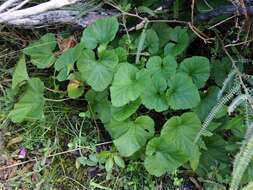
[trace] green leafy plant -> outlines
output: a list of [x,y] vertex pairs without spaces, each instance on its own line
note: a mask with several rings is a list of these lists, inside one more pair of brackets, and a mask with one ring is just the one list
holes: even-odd
[[[114,48],[110,44],[114,39],[119,28],[119,24],[115,18],[108,18],[99,20],[84,30],[81,42],[74,47],[68,49],[56,59],[50,58],[50,61],[43,61],[39,55],[53,55],[53,51],[56,47],[54,36],[53,34],[48,34],[44,36],[37,42],[32,43],[24,50],[25,54],[30,56],[31,61],[38,60],[35,65],[39,68],[45,68],[54,64],[54,68],[57,74],[57,79],[59,82],[68,80],[69,83],[66,89],[68,96],[73,99],[77,99],[85,93],[85,98],[88,104],[86,114],[101,120],[104,124],[104,126],[111,136],[114,144],[121,156],[128,157],[146,150],[145,166],[150,173],[157,175],[161,175],[167,171],[171,172],[176,169],[190,159],[193,139],[197,132],[196,131],[200,126],[200,122],[195,114],[191,113],[186,113],[180,117],[174,117],[168,120],[161,132],[161,137],[156,137],[151,140],[155,133],[155,124],[152,118],[144,114],[138,115],[138,110],[142,104],[148,109],[160,112],[166,111],[170,108],[174,110],[194,108],[199,104],[200,100],[198,88],[204,85],[209,75],[209,61],[203,57],[194,57],[185,59],[178,68],[176,55],[182,53],[185,49],[188,42],[188,36],[185,30],[179,27],[172,29],[168,27],[168,31],[172,31],[169,39],[178,44],[174,46],[170,46],[170,51],[167,51],[165,56],[157,54],[160,46],[158,35],[155,29],[150,28],[145,31],[146,35],[143,45],[139,51],[147,50],[155,56],[150,57],[144,65],[135,65],[128,62],[128,50],[121,47]],[[10,116],[14,122],[21,122],[30,118],[43,119],[43,106],[45,102],[45,98],[43,98],[43,86],[39,79],[29,79],[27,90],[24,95],[15,106]],[[14,86],[26,80],[28,75],[25,72],[25,61],[23,57],[16,67],[22,64],[22,77],[18,81],[14,80]],[[163,160],[163,165],[167,165],[172,160],[176,163],[171,163],[166,167],[158,169],[152,169],[152,164],[155,165],[161,155]],[[36,50],[36,47],[39,43],[52,41],[52,44]],[[112,159],[106,164],[107,168],[111,168]],[[204,64],[201,70],[196,70],[200,64]],[[85,89],[87,85],[91,89],[87,91]],[[178,140],[173,144],[172,139]],[[32,112],[35,108],[37,112]],[[171,147],[168,152],[167,147]],[[187,135],[187,138],[181,138]],[[22,110],[23,106],[26,111]]]
[[[221,183],[226,180],[230,170],[229,164],[230,158],[239,149],[235,143],[244,139],[242,148],[234,163],[231,190],[237,190],[240,186],[240,179],[246,179],[246,166],[250,164],[252,156],[250,149],[252,145],[252,128],[251,124],[252,104],[252,90],[249,86],[253,84],[251,75],[245,74],[237,67],[231,69],[231,64],[226,64],[228,60],[224,58],[212,59],[202,56],[192,56],[187,54],[187,49],[194,35],[180,25],[173,28],[164,23],[152,23],[145,21],[142,32],[135,32],[124,35],[118,34],[119,28],[118,20],[114,17],[109,17],[104,19],[99,19],[84,30],[80,42],[73,47],[67,49],[59,55],[55,54],[57,46],[54,34],[48,33],[25,48],[13,72],[12,89],[17,89],[19,97],[12,110],[9,114],[9,118],[16,123],[27,121],[42,121],[44,106],[49,101],[59,102],[63,101],[76,102],[82,105],[80,116],[85,120],[91,120],[97,128],[104,128],[112,140],[113,146],[112,151],[102,151],[98,154],[82,155],[76,161],[77,169],[81,166],[102,166],[110,177],[113,173],[113,167],[125,168],[127,163],[123,160],[137,160],[143,163],[146,170],[152,175],[161,176],[167,173],[172,174],[181,167],[190,169],[200,176],[207,176]],[[42,78],[29,78],[28,60],[38,69],[50,69],[51,75],[48,79]],[[44,89],[49,90],[53,98],[62,98],[58,99],[45,98]],[[249,183],[249,178],[242,183]],[[245,132],[241,127],[245,125]],[[237,110],[239,114],[234,114]],[[223,138],[227,134],[227,139]]]
[[161,131],[160,137],[155,137],[148,143],[146,151],[145,167],[150,173],[155,175],[160,176],[168,171],[172,172],[186,162],[190,160],[192,155],[195,155],[195,153],[199,149],[193,143],[196,135],[201,126],[201,124],[197,116],[193,113],[189,112],[190,113],[185,113],[181,116],[176,116],[169,119],[164,125]]

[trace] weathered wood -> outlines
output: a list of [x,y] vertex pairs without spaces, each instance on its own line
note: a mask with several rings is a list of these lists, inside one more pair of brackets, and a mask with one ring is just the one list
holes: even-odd
[[103,9],[102,8],[98,10],[89,12],[83,14],[76,10],[71,10],[64,7],[69,5],[82,6],[88,2],[85,0],[49,0],[43,3],[29,7],[27,7],[29,0],[8,0],[1,5],[0,6],[0,22],[8,25],[12,25],[16,27],[25,28],[36,28],[47,27],[51,25],[61,25],[67,24],[76,26],[85,27],[100,18],[115,15],[116,13],[112,11]]
[[77,11],[57,10],[59,11],[50,11],[43,13],[27,17],[26,18],[9,21],[7,24],[12,25],[23,28],[39,28],[46,27],[50,25],[67,24],[74,26],[86,27],[88,25],[100,18],[103,18],[109,16],[115,15],[115,12],[107,10],[101,9],[99,11],[95,11],[89,12],[86,14],[80,17],[80,13]]
[[[80,0],[50,0],[50,1],[43,3],[39,4],[35,6],[19,10],[9,11],[5,11],[7,12],[0,13],[0,23],[4,23],[15,20],[20,19],[34,15],[37,15],[43,13],[47,11],[61,8],[65,6],[73,4],[78,2]],[[24,2],[23,0],[21,3]]]

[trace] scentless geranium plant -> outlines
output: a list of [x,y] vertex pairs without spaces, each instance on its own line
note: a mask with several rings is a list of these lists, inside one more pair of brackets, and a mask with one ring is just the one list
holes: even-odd
[[[235,161],[231,190],[238,189],[240,181],[235,181],[235,177],[241,179],[252,156],[250,149],[252,143],[250,119],[252,106],[251,88],[244,84],[243,80],[252,85],[252,76],[243,73],[233,62],[235,69],[231,71],[226,80],[226,72],[215,67],[218,61],[225,63],[224,59],[217,60],[198,55],[188,56],[186,52],[193,34],[184,27],[178,26],[173,28],[164,23],[146,21],[143,31],[123,35],[119,33],[119,23],[115,16],[103,19],[99,19],[84,30],[80,42],[64,51],[61,55],[56,56],[57,42],[55,35],[51,33],[45,35],[25,48],[17,64],[13,74],[12,88],[18,90],[21,94],[9,116],[12,121],[17,123],[44,120],[44,107],[50,99],[45,97],[44,90],[47,89],[48,81],[27,71],[26,61],[30,60],[31,64],[39,70],[48,69],[52,75],[54,87],[59,87],[61,91],[61,97],[65,100],[82,103],[83,112],[79,116],[101,122],[101,126],[107,131],[117,152],[105,152],[91,157],[80,157],[78,163],[84,165],[94,165],[105,164],[106,171],[111,174],[115,164],[121,168],[125,167],[124,160],[139,159],[150,174],[158,177],[168,173],[172,173],[181,168],[191,170],[199,176],[206,176],[213,172],[214,168],[225,173],[229,170],[229,157],[239,148],[227,146],[237,141],[234,139],[226,141],[222,138],[222,131],[234,131],[237,125],[244,125],[242,115],[246,115],[247,135],[240,152]],[[240,113],[231,118],[226,112],[227,106],[230,114],[239,109]],[[223,76],[224,83],[221,89],[217,77]],[[250,181],[250,176],[245,174],[243,183]],[[235,132],[235,137],[241,140],[243,135]],[[244,105],[245,110],[241,111],[240,105]],[[96,156],[104,158],[102,163]],[[153,115],[160,115],[159,120]]]

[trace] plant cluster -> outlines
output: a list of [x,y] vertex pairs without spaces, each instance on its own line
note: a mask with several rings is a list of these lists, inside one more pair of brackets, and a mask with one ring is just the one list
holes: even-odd
[[[237,190],[241,184],[246,184],[251,181],[253,176],[252,147],[253,143],[251,117],[252,109],[252,97],[251,92],[252,76],[244,73],[244,64],[238,65],[232,60],[215,56],[210,59],[203,56],[188,56],[186,51],[190,44],[193,35],[191,31],[181,26],[172,27],[164,23],[146,23],[142,31],[122,35],[119,31],[119,23],[115,17],[98,20],[84,30],[79,43],[58,53],[60,48],[54,34],[48,33],[24,49],[14,70],[12,81],[12,89],[19,97],[8,117],[15,123],[43,120],[45,105],[51,101],[73,101],[82,102],[83,111],[78,115],[88,120],[100,121],[99,126],[105,129],[109,134],[117,151],[103,151],[96,155],[82,156],[77,160],[77,165],[92,166],[103,163],[108,174],[112,174],[114,165],[125,169],[126,161],[138,159],[142,160],[145,168],[150,174],[158,177],[168,173],[172,173],[181,168],[192,170],[206,183],[206,188],[219,189],[225,189],[226,184],[231,180],[231,162],[234,154],[239,151],[234,163],[231,186],[231,190]],[[44,70],[50,74],[49,78],[35,76],[27,70],[28,60],[39,71]],[[44,91],[50,89],[55,92],[54,97],[59,97],[64,99],[51,99],[45,96]],[[245,189],[249,189],[253,186],[250,182]],[[241,147],[235,142],[244,141]],[[209,182],[205,182],[206,177]]]

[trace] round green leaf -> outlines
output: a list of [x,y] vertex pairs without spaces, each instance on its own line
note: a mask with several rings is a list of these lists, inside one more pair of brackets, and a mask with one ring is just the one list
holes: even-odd
[[152,174],[157,176],[161,176],[166,172],[172,172],[186,162],[192,158],[192,153],[199,148],[194,145],[194,140],[201,127],[201,123],[195,113],[189,112],[190,113],[185,113],[181,116],[175,116],[170,119],[165,123],[161,132],[161,136],[152,139],[148,144],[146,149],[145,168]]
[[112,50],[107,50],[102,52],[98,55],[100,59],[96,60],[95,57],[94,53],[90,50],[85,50],[78,61],[77,66],[79,71],[80,71],[82,79],[86,81],[95,91],[102,91],[106,89],[110,84],[112,81],[114,75],[114,71],[118,63],[118,58],[114,51]]
[[115,17],[111,17],[109,18],[105,18],[96,20],[94,23],[89,26],[84,30],[83,35],[81,41],[84,42],[86,48],[92,49],[96,48],[98,44],[105,45],[112,41],[115,37],[118,30],[119,26],[117,19]]
[[162,59],[162,58],[158,56],[154,56],[149,59],[146,65],[146,66],[148,70],[151,74],[151,76],[156,76],[161,78],[166,81],[171,77],[175,75],[177,66],[177,63],[174,57],[169,55]]
[[179,68],[179,72],[187,74],[191,77],[194,84],[199,88],[203,87],[208,79],[210,74],[210,70],[209,61],[207,58],[199,56],[192,56],[194,57],[184,59],[181,63]]
[[189,38],[187,33],[187,29],[177,26],[169,33],[170,41],[165,47],[164,50],[164,54],[167,55],[169,55],[167,54],[175,56],[179,55],[184,52],[184,51],[187,47],[189,43]]
[[187,161],[187,155],[182,152],[176,147],[174,143],[171,143],[171,141],[166,141],[166,139],[161,137],[157,137],[152,139],[148,142],[146,149],[146,155],[144,163],[144,165],[146,169],[149,173],[158,177],[166,173],[167,172],[172,172],[182,165],[184,163]]
[[81,83],[80,85],[80,81],[74,80],[70,81],[70,82],[67,87],[68,96],[73,99],[76,99],[80,97],[84,92],[84,87]]
[[148,51],[152,54],[154,54],[158,52],[159,50],[159,39],[156,32],[152,29],[148,29],[146,32],[146,36],[144,44],[144,46],[148,48]]
[[113,120],[107,126],[106,124],[106,128],[114,140],[113,141],[116,147],[122,156],[130,156],[144,147],[148,139],[150,139],[154,134],[154,122],[150,117],[146,116],[140,116],[142,117],[138,117],[135,121],[127,121],[121,122]]
[[111,95],[112,105],[116,107],[120,107],[123,106],[132,101],[135,101],[142,93],[144,91],[147,84],[147,80],[149,80],[149,76],[147,72],[144,70],[138,70],[135,66],[128,63],[123,63],[119,66],[118,70],[115,75],[112,85],[110,89]]
[[169,119],[164,125],[161,132],[161,136],[166,136],[166,139],[171,141],[181,148],[180,149],[180,150],[187,154],[190,157],[194,146],[193,144],[196,137],[201,127],[201,123],[199,119],[195,113],[191,112],[187,112],[180,116],[175,116]]
[[56,47],[57,44],[56,39],[54,34],[50,33],[48,33],[40,38],[38,41],[33,42],[27,47],[22,51],[27,55],[31,56],[31,61],[33,65],[38,66],[36,67],[42,69],[50,67],[55,61],[55,58],[53,52]]
[[152,77],[152,82],[150,85],[149,89],[145,91],[144,92],[142,96],[142,102],[145,107],[149,109],[153,109],[158,112],[164,111],[168,109],[169,107],[166,96],[165,91],[167,87],[167,86],[166,82],[165,82],[159,78],[154,77],[153,79]]
[[178,73],[169,81],[169,88],[166,94],[169,105],[174,109],[187,109],[195,107],[199,104],[200,100],[200,98],[199,93],[197,88],[193,83],[189,76],[188,76],[184,74]]
[[152,29],[154,29],[158,36],[160,43],[160,48],[162,47],[169,42],[170,38],[169,34],[171,33],[172,29],[173,28],[169,27],[166,23],[162,23],[156,22],[158,23],[154,23],[152,26]]

